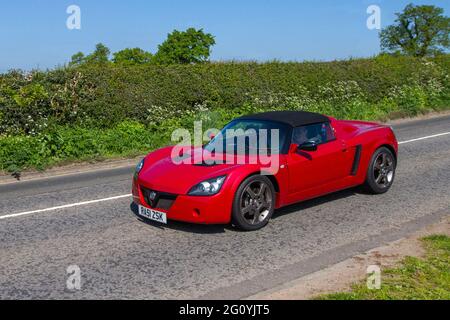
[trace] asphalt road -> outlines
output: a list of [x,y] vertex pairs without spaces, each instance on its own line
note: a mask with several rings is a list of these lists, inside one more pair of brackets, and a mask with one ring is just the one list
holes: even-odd
[[[400,146],[400,159],[396,182],[388,194],[377,196],[364,194],[355,189],[341,192],[279,210],[267,228],[257,232],[244,233],[225,226],[201,226],[172,222],[166,227],[140,221],[130,211],[131,198],[127,197],[41,212],[28,212],[58,206],[130,194],[131,168],[118,169],[25,182],[0,185],[0,299],[158,299],[203,298],[214,299],[243,298],[273,286],[281,284],[402,236],[450,214],[450,135],[443,135],[423,140],[407,142]],[[450,131],[450,116],[407,123],[394,126],[400,142]],[[81,271],[81,289],[73,291],[66,289],[67,266],[78,265]],[[14,215],[27,211],[27,215]]]

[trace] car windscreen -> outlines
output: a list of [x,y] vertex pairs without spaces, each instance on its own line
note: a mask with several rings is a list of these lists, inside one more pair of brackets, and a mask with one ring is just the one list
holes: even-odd
[[212,152],[217,152],[231,154],[246,154],[250,155],[261,154],[277,154],[284,153],[290,130],[290,127],[284,124],[276,122],[261,120],[235,120],[227,125],[213,140],[205,146],[205,150]]

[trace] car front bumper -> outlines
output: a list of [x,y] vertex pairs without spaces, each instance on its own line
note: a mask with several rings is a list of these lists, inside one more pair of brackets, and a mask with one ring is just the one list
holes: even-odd
[[[228,224],[231,220],[232,204],[234,199],[230,192],[226,192],[223,190],[216,195],[212,196],[201,196],[175,195],[175,198],[169,206],[165,205],[164,208],[158,208],[158,204],[153,206],[149,204],[148,198],[144,194],[144,189],[150,187],[137,179],[133,178],[132,194],[133,194],[133,203],[166,213],[168,219],[178,221],[200,224]],[[153,186],[152,190],[160,194],[166,194],[164,190],[159,190]]]

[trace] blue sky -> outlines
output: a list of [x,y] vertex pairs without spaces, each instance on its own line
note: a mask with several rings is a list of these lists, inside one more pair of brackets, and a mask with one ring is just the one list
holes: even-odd
[[[16,68],[28,69],[35,68],[45,69],[68,62],[72,54],[81,51],[88,53],[92,51],[96,43],[102,42],[114,52],[127,47],[139,47],[155,53],[157,47],[173,29],[181,30],[191,27],[202,28],[216,36],[217,45],[213,49],[212,60],[256,60],[261,61],[274,59],[299,61],[308,60],[328,60],[370,56],[379,53],[378,31],[366,28],[367,8],[370,4],[380,5],[382,16],[382,27],[393,22],[395,12],[401,11],[410,1],[396,0],[349,0],[345,1],[331,0],[310,1],[290,0],[134,0],[124,1],[112,0],[16,0],[2,2],[0,9],[0,71]],[[67,7],[72,4],[79,5],[82,13],[82,30],[70,30],[66,29]],[[450,0],[434,0],[430,1],[411,1],[416,4],[433,4],[445,9],[447,16],[450,11]]]

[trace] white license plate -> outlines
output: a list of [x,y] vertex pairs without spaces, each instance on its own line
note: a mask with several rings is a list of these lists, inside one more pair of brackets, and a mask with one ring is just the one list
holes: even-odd
[[167,224],[167,217],[166,213],[161,212],[151,209],[141,206],[139,206],[139,215],[140,215],[151,220],[159,222],[165,224]]

